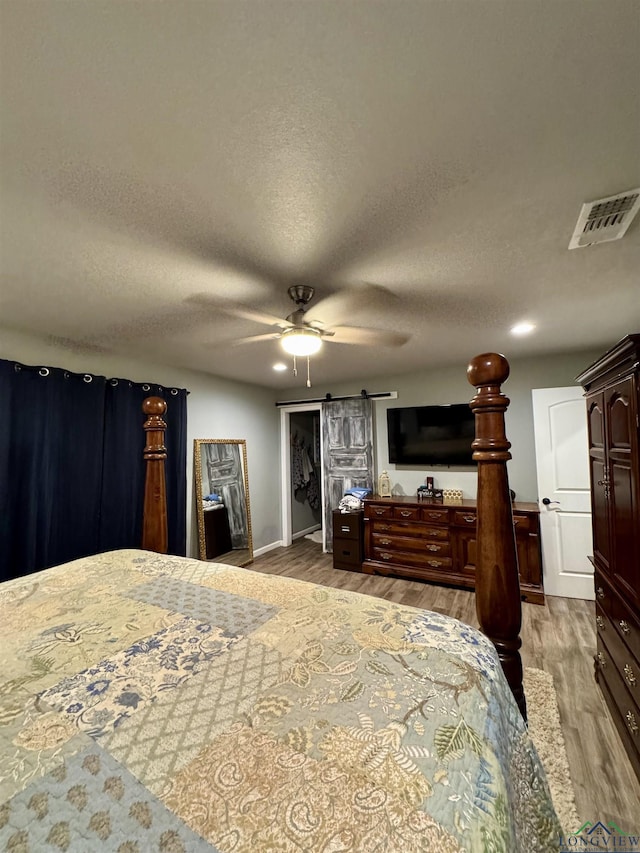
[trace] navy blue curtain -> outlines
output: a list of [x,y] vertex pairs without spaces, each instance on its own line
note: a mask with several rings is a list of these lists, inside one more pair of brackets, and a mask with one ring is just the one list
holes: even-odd
[[144,465],[142,454],[144,445],[142,401],[153,394],[167,400],[167,482],[170,553],[186,553],[186,391],[86,374],[77,374],[57,368],[28,366],[0,359],[0,580],[22,575],[83,556],[117,548],[138,548],[141,542]]

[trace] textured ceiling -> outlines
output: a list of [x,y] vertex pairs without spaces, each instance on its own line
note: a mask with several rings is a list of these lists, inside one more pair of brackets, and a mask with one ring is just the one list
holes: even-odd
[[[640,186],[640,5],[634,0],[349,2],[248,0],[238,2],[1,0],[1,211],[0,325],[51,336],[59,341],[192,368],[273,387],[292,387],[292,375],[271,370],[282,356],[275,340],[231,347],[233,339],[268,332],[268,327],[223,313],[216,305],[240,304],[283,317],[293,309],[285,291],[294,283],[312,284],[319,299],[351,286],[380,285],[386,298],[373,301],[368,289],[342,322],[408,333],[411,340],[398,349],[328,343],[313,361],[313,383],[402,372],[443,363],[465,363],[478,352],[497,349],[510,356],[609,346],[640,325],[640,219],[622,240],[570,252],[567,248],[582,202]],[[507,329],[524,318],[537,324],[535,335],[515,340]]]

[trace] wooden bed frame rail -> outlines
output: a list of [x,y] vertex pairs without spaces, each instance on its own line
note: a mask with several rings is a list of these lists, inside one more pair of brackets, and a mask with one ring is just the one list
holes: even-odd
[[505,357],[495,352],[476,356],[470,363],[467,370],[468,381],[479,391],[469,404],[475,415],[475,439],[472,444],[474,460],[478,463],[477,503],[476,610],[481,629],[495,645],[506,677],[522,714],[526,721],[526,703],[523,687],[523,672],[520,654],[521,598],[515,536],[506,464],[511,457],[509,450],[512,444],[506,439],[504,414],[510,401],[501,391],[501,385],[509,377],[509,364]]

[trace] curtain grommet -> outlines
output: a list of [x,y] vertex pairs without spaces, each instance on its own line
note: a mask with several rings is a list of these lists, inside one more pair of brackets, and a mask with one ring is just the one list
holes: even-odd
[[45,367],[41,367],[38,372],[40,376],[45,377],[49,376],[50,375],[50,371],[49,369]]
[[151,386],[147,384],[143,384],[145,385],[142,385],[142,390],[146,392],[150,391],[151,390]]
[[92,382],[93,381],[93,377],[92,376],[88,374],[84,374],[83,379],[84,382],[88,384]]

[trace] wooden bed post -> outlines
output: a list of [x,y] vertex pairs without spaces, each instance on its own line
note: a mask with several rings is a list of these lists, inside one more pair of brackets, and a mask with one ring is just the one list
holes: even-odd
[[468,380],[479,391],[469,404],[475,415],[475,439],[472,445],[474,459],[478,464],[476,584],[476,610],[481,629],[495,645],[506,677],[522,715],[526,721],[526,703],[523,687],[523,670],[520,656],[521,600],[516,546],[506,462],[512,458],[509,449],[512,444],[506,439],[504,414],[510,401],[501,391],[501,385],[509,377],[509,364],[505,357],[496,353],[487,353],[474,357],[467,369]]
[[146,464],[145,493],[144,500],[142,545],[143,549],[167,554],[168,546],[167,509],[166,500],[165,465],[167,455],[164,443],[166,424],[162,417],[167,407],[166,402],[158,397],[148,397],[143,401],[142,410],[147,416],[144,426],[146,437],[146,445],[144,449],[144,457]]

